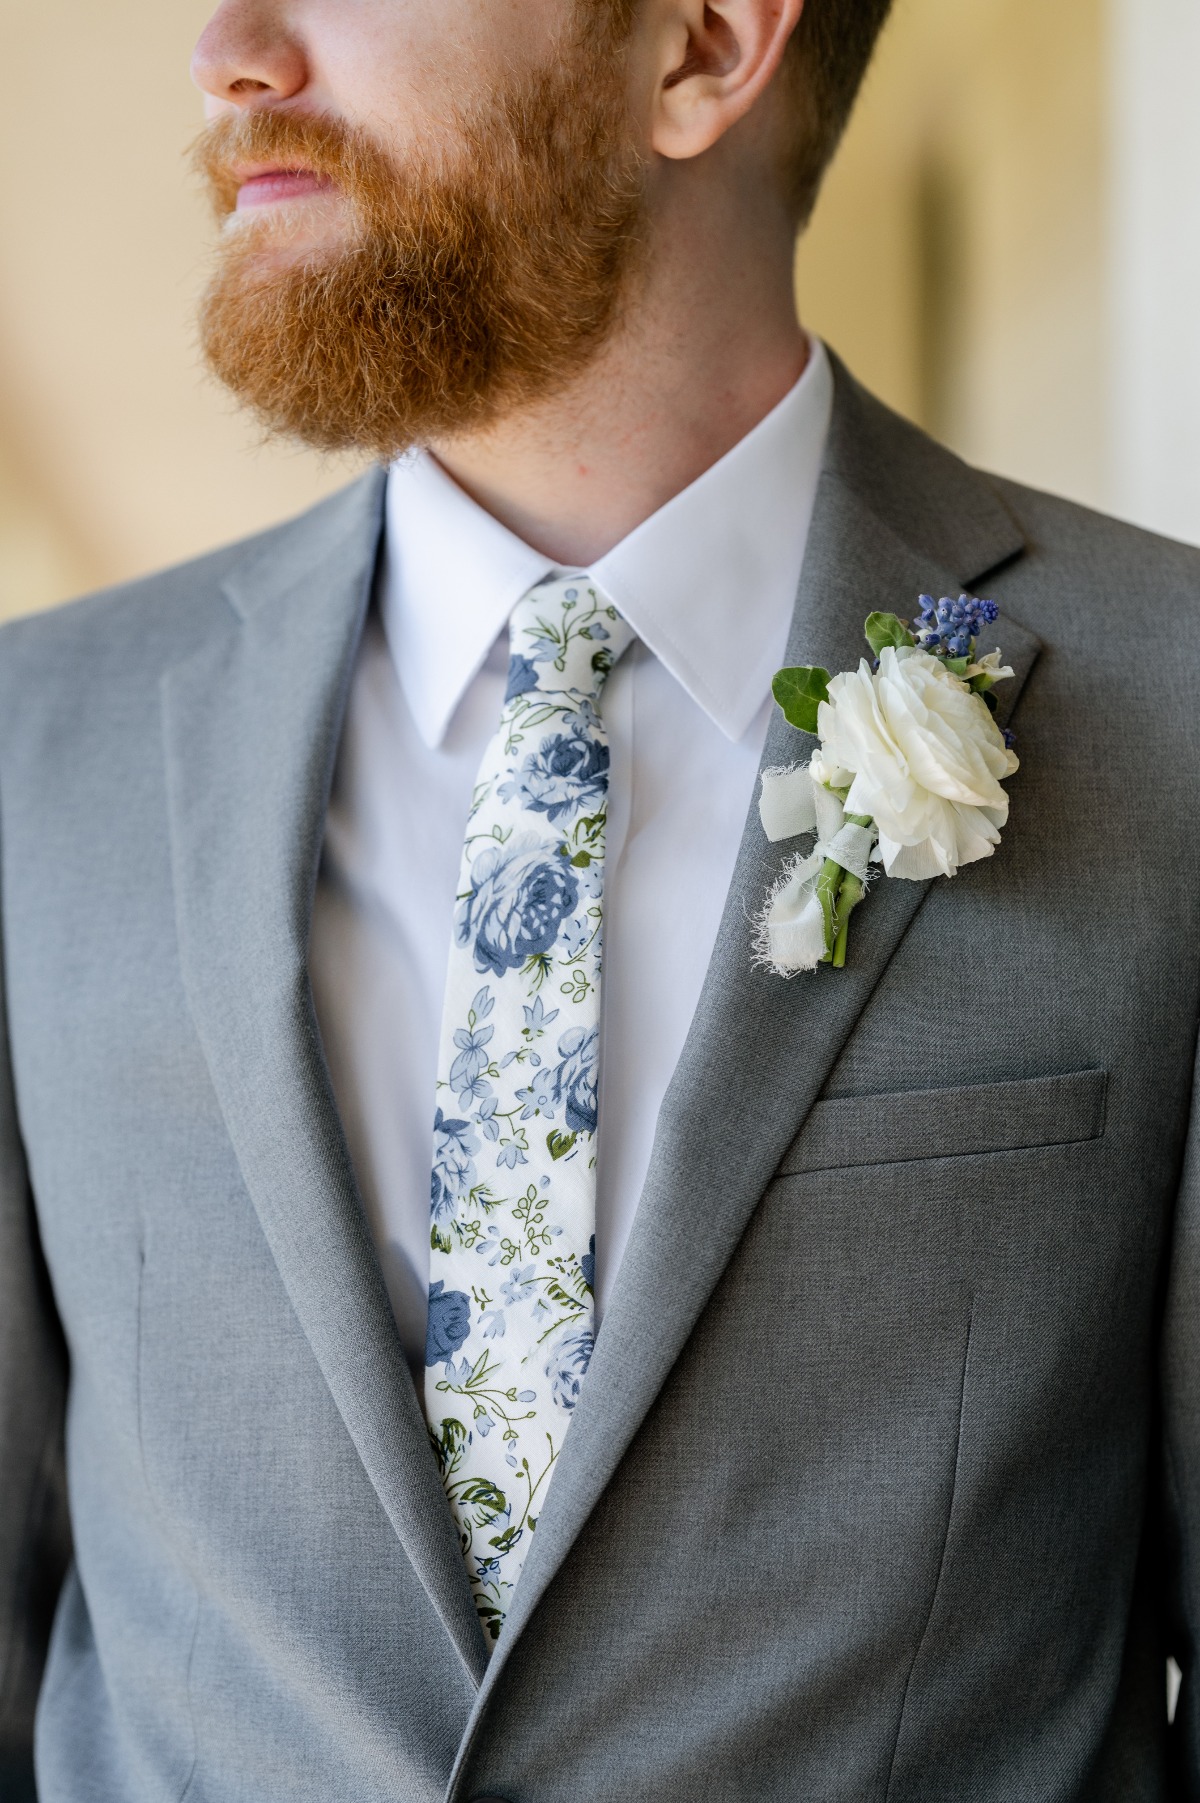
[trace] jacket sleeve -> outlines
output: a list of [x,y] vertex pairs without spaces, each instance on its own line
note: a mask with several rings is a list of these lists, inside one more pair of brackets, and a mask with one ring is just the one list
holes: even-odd
[[66,1351],[41,1253],[26,1166],[18,1130],[9,1053],[6,1000],[0,960],[0,1803],[25,1803],[33,1798],[33,1719],[54,1609],[69,1555],[64,1468],[64,1420],[67,1371]]
[[1172,1803],[1200,1803],[1200,1666],[1196,1657],[1200,1640],[1200,1074],[1193,1088],[1192,1112],[1176,1209],[1167,1285],[1162,1350],[1163,1489],[1166,1516],[1167,1652],[1180,1669],[1181,1678],[1170,1738]]

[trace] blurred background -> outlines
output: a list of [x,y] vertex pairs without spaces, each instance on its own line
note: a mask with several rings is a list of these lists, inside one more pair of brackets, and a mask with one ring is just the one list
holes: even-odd
[[[1200,541],[1200,166],[1200,7],[1195,0],[896,0],[896,13],[796,267],[801,313],[879,394],[974,461],[1180,537]],[[198,367],[190,318],[204,274],[210,223],[182,156],[201,119],[187,58],[209,9],[202,0],[10,0],[0,12],[0,67],[6,72],[0,148],[7,179],[0,187],[0,616],[27,611],[179,559],[288,514],[345,480],[350,467],[263,445]]]

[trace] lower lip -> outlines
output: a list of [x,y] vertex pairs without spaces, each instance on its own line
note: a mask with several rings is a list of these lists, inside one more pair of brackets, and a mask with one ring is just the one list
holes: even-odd
[[236,209],[240,212],[276,203],[306,198],[331,192],[334,185],[329,179],[308,171],[279,171],[257,176],[243,183],[238,192]]

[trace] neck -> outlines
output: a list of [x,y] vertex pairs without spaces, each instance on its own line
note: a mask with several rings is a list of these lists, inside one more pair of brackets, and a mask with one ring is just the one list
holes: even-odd
[[704,232],[675,231],[673,244],[657,233],[655,251],[636,280],[616,331],[584,370],[551,398],[494,424],[486,431],[432,444],[430,448],[461,487],[519,537],[560,566],[587,567],[729,451],[784,397],[806,367],[809,346],[795,314],[791,236],[775,227],[756,236],[743,219],[731,222],[731,233],[714,232],[711,217]]

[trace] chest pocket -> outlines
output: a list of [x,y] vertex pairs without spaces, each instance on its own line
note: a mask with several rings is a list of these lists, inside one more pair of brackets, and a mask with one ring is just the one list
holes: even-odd
[[819,1099],[779,1166],[778,1175],[1070,1144],[1099,1138],[1104,1132],[1107,1072],[1093,1069],[1032,1079],[938,1089]]

